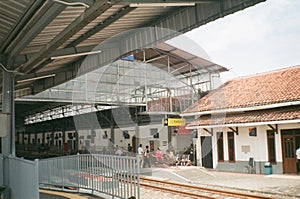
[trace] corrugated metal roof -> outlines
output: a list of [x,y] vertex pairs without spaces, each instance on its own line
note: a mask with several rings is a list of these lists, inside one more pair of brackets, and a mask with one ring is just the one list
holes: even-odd
[[20,21],[26,12],[30,7],[34,1],[35,0],[22,0],[18,1],[0,1],[0,44],[3,44],[8,37]]
[[22,52],[21,54],[24,54],[37,52],[40,50],[59,34],[62,31],[72,22],[85,11],[85,7],[81,6],[83,7],[66,7],[66,9],[59,15],[47,26],[36,36]]
[[[54,86],[59,82],[63,82],[75,77],[78,66],[81,62],[83,57],[67,58],[59,60],[52,59],[53,56],[76,54],[90,51],[100,43],[122,32],[138,28],[145,27],[167,28],[176,31],[185,32],[208,22],[256,4],[265,0],[226,0],[222,4],[218,1],[213,1],[204,3],[200,0],[195,6],[185,6],[133,7],[129,6],[130,2],[141,3],[147,0],[139,1],[111,0],[107,1],[98,0],[92,1],[77,1],[89,3],[88,7],[78,3],[78,5],[67,5],[68,0],[63,3],[53,0],[49,1],[37,0],[11,0],[7,1],[0,1],[0,60],[8,69],[15,70],[26,74],[22,76],[16,76],[16,90],[27,90],[35,93]],[[153,38],[157,36],[161,37],[161,33],[153,33],[146,31],[140,34],[133,34],[128,38],[119,41],[121,46],[116,46],[106,53],[112,56],[105,61],[112,61],[134,50],[142,48],[143,42],[154,42]],[[155,45],[162,41],[176,35],[169,35],[169,37],[160,38]],[[38,81],[31,79],[34,77],[39,77]],[[48,78],[48,74],[54,74],[54,76]],[[150,4],[158,2],[149,0]],[[118,54],[115,50],[122,48]],[[199,60],[190,60],[190,63],[194,61],[199,62]],[[19,82],[26,79],[29,81]],[[117,56],[112,58],[113,55]]]

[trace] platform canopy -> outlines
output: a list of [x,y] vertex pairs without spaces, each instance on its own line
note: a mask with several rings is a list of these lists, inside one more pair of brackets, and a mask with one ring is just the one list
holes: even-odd
[[[10,1],[0,1],[0,65],[2,70],[13,72],[15,76],[15,83],[16,97],[39,93],[47,89],[65,82],[76,77],[78,73],[78,69],[87,55],[94,54],[101,54],[102,64],[103,66],[129,54],[136,50],[144,49],[150,45],[154,45],[219,18],[264,1],[265,0],[199,0],[195,1],[177,0],[79,0],[12,0]],[[98,48],[100,44],[113,36],[117,37]],[[86,73],[95,69],[95,67],[90,67],[80,72]],[[125,31],[126,33],[120,36]]]
[[[83,75],[81,75],[72,80],[46,90],[38,94],[25,96],[16,99],[17,111],[19,116],[26,116],[30,115],[31,120],[44,120],[50,118],[68,116],[81,113],[108,109],[121,106],[142,107],[148,113],[155,114],[181,112],[198,100],[202,92],[207,92],[215,87],[212,77],[216,77],[221,73],[228,70],[224,67],[210,61],[192,54],[166,43],[161,43],[153,47],[137,51],[126,57]],[[96,61],[90,62],[88,56],[85,61],[90,64]]]

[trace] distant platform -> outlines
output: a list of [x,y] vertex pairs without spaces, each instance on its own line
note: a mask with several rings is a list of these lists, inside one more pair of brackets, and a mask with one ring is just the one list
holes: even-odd
[[176,181],[184,183],[203,185],[217,187],[222,188],[243,190],[254,191],[265,193],[275,194],[279,198],[300,198],[300,175],[274,174],[267,175],[261,174],[236,173],[228,172],[222,172],[213,170],[209,170],[204,168],[192,166],[177,166],[179,167],[160,168],[142,169],[141,174],[147,177],[154,178],[158,178],[171,181]]
[[40,189],[40,199],[102,199],[104,198],[88,194],[78,193],[74,193],[62,192],[58,191],[46,190]]

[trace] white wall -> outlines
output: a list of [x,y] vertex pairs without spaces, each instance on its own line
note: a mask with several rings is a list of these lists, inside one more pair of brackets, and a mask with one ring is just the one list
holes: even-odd
[[[253,157],[255,161],[266,162],[268,161],[268,157],[267,130],[273,130],[267,125],[263,125],[259,126],[239,127],[238,130],[238,135],[234,133],[235,145],[235,153],[236,161],[248,161],[250,157]],[[227,132],[232,131],[228,128],[221,129],[214,129],[213,139],[212,137],[213,163],[215,169],[218,163],[217,156],[217,150],[216,143],[217,139],[216,132],[224,131],[223,132],[224,161],[228,161],[228,145]],[[278,134],[275,133],[276,161],[278,162],[282,162],[282,153],[281,134],[281,130],[286,129],[300,129],[300,124],[284,124],[278,125]],[[254,127],[258,128],[257,129],[257,136],[249,136],[249,129]],[[250,150],[249,152],[242,152],[242,146],[249,146]],[[275,129],[275,125],[271,125],[274,127]]]
[[[249,127],[239,127],[238,130],[238,135],[235,134],[235,152],[236,161],[248,161],[250,157],[253,157],[255,161],[267,161],[268,157],[267,148],[266,132],[266,128],[263,126],[258,126],[257,129],[257,136],[249,136]],[[249,147],[251,151],[247,152],[242,152],[242,147]]]
[[[138,128],[139,130],[138,135],[139,143],[137,144],[141,144],[144,146],[151,144],[149,142],[153,140],[154,140],[158,141],[159,145],[154,147],[160,147],[163,152],[165,152],[168,146],[168,128],[164,126],[161,124],[152,124],[154,125],[140,126]],[[115,145],[121,146],[122,147],[126,149],[129,142],[132,146],[132,137],[135,136],[136,132],[136,127],[126,127],[119,129],[115,129]],[[153,134],[152,136],[151,133],[150,129],[151,129],[157,128],[159,134],[159,138],[153,138]],[[127,130],[130,136],[130,138],[128,139],[124,139],[123,135],[123,131],[125,131]]]

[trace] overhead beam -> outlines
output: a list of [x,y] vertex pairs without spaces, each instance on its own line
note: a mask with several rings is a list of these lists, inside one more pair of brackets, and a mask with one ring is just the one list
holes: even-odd
[[24,65],[17,69],[25,73],[28,73],[44,61],[49,58],[50,54],[54,51],[60,46],[64,43],[75,34],[78,32],[92,21],[102,14],[107,10],[120,1],[121,0],[109,0],[111,1],[98,0],[82,14],[78,17],[63,31],[56,36],[48,45],[41,49],[41,51],[35,55],[32,59],[28,60]]
[[[107,27],[111,24],[113,23],[133,10],[135,9],[128,6],[124,8],[123,8],[118,12],[111,16],[107,19],[100,23],[99,24],[82,35],[77,39],[70,43],[65,49],[61,49],[51,54],[51,57],[65,56],[73,54],[82,53],[87,53],[93,50],[96,46],[91,46],[93,47],[88,46],[84,46],[82,47],[76,48],[76,46],[88,38]],[[47,60],[42,63],[36,68],[31,72],[35,72],[50,62],[50,60]]]
[[97,25],[82,35],[77,39],[69,44],[67,47],[73,47],[79,44],[85,40],[90,37],[107,27],[111,24],[115,22],[133,10],[135,9],[128,6],[123,8],[122,9],[113,15],[112,15],[108,18]]
[[[70,47],[56,50],[50,54],[49,58],[33,70],[32,69],[31,73],[35,73],[38,70],[42,68],[46,64],[50,63],[50,59],[53,57],[65,56],[75,54],[84,53],[88,53],[94,50],[97,46],[98,45],[89,45],[91,46],[86,46]],[[12,60],[11,61],[11,66],[15,66],[16,67],[26,63],[27,61],[36,55],[36,53],[29,53],[27,54],[19,55]],[[101,50],[105,50],[109,49],[116,48],[119,46],[116,42],[108,42],[110,43],[106,43],[104,47],[103,45],[101,48]],[[0,62],[3,58],[4,60],[4,55],[1,55],[0,53]]]
[[[229,14],[263,1],[265,0],[224,0],[223,7],[223,11],[220,10],[220,5],[219,1],[211,1],[216,3],[206,4],[200,4],[193,7],[183,7],[185,8],[178,7],[174,8],[171,12],[167,13],[163,16],[161,16],[150,22],[141,26],[141,27],[150,26],[158,28],[167,28],[174,29],[174,23],[176,26],[176,30],[184,32],[216,19],[225,14]],[[105,11],[105,9],[109,9],[112,4],[101,1],[105,6],[101,7],[101,3],[97,1],[94,5],[87,9],[85,13],[78,17],[66,30],[59,34],[57,38],[53,40],[39,52],[31,57],[28,56],[26,61],[21,69],[27,73],[37,72],[41,68],[45,66],[44,63],[50,63],[49,58],[55,54],[57,55],[67,54],[69,49],[76,53],[76,48],[69,48],[65,50],[57,50],[58,47],[66,41],[88,23],[88,21],[95,18]],[[131,40],[136,41],[138,45],[142,44],[146,46],[141,39],[139,34],[129,30],[127,39],[126,35],[121,38],[117,38],[117,44],[119,52],[109,50],[99,55],[100,64],[104,64],[110,61],[113,61],[126,53],[131,52],[136,49],[127,49],[125,44]],[[73,72],[77,69],[79,64],[74,68],[74,62],[65,67],[70,67]],[[158,34],[149,31],[145,33],[153,34],[154,38],[156,38],[162,33]],[[96,67],[86,67],[86,72],[93,70]],[[180,19],[182,19],[182,24],[176,25],[176,22]],[[112,3],[116,3],[118,1],[109,1]],[[97,2],[98,7],[94,7]],[[203,13],[207,9],[211,11],[207,11]],[[162,41],[164,39],[158,38]],[[49,86],[45,86],[46,89]],[[34,91],[40,90],[40,88]],[[44,80],[39,80],[40,82]],[[189,19],[185,18],[189,17]]]
[[[64,10],[66,6],[61,4],[53,3],[53,1],[46,1],[46,3],[42,5],[38,12],[36,12],[30,20],[26,22],[27,21],[21,21],[25,24],[20,24],[20,26],[24,26],[24,27],[10,44],[5,50],[3,54],[7,54],[9,60],[13,58],[19,54],[40,32],[54,19]],[[32,10],[33,13],[36,10]]]
[[37,1],[33,1],[29,8],[26,12],[25,14],[16,26],[12,32],[11,31],[4,40],[5,41],[1,47],[0,48],[0,52],[2,52],[10,45],[20,32],[22,32],[22,29],[24,29],[24,24],[28,24],[31,19],[34,15],[34,14],[39,12],[40,7],[45,3],[45,1],[41,1],[39,0]]

